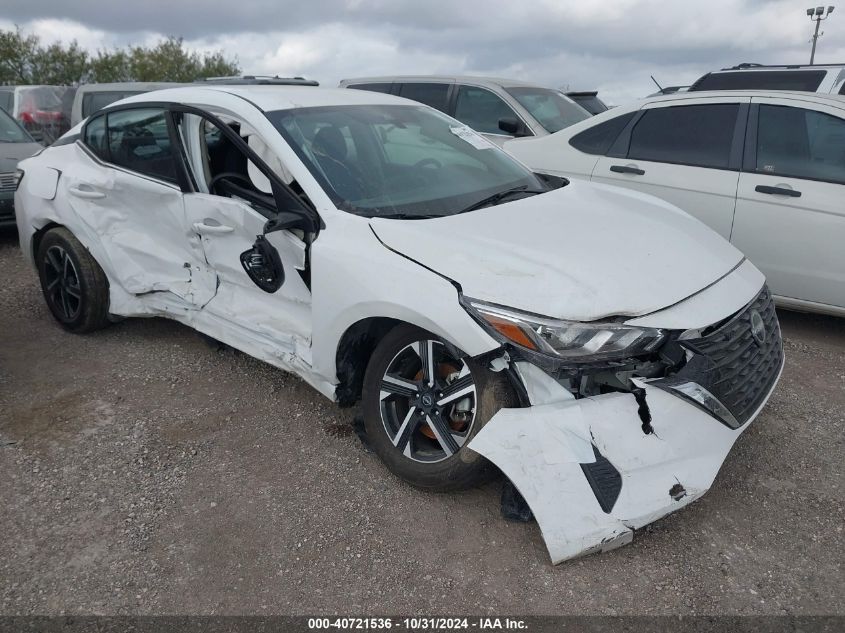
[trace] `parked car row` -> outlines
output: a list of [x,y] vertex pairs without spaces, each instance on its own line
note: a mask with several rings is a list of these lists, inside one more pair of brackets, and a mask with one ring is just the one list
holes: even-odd
[[404,97],[427,105],[451,116],[500,146],[507,139],[517,137],[546,136],[589,117],[590,113],[559,91],[519,81],[484,77],[456,76],[395,76],[348,79],[341,80],[339,87],[372,91]]
[[38,272],[46,305],[62,328],[81,334],[105,327],[117,317],[168,317],[298,376],[341,406],[359,405],[373,450],[392,473],[425,490],[452,490],[475,485],[493,475],[492,463],[509,477],[533,510],[553,562],[626,544],[635,530],[692,502],[707,492],[733,443],[764,407],[783,369],[783,349],[773,295],[758,264],[769,274],[777,301],[808,309],[845,312],[842,189],[845,184],[845,99],[839,96],[780,91],[680,92],[592,115],[559,91],[520,82],[464,77],[384,77],[342,81],[340,90],[302,85],[193,85],[135,95],[101,108],[42,152],[21,162],[16,177],[17,224],[23,252]]

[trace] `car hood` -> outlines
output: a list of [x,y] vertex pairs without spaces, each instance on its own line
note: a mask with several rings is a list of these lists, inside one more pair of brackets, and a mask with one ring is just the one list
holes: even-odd
[[727,274],[743,260],[743,255],[722,237],[676,207],[648,195],[593,183],[573,182],[562,189],[455,216],[425,220],[371,219],[371,226],[383,245],[456,282],[466,296],[551,317],[587,321],[618,315],[640,316],[670,306],[700,291]]
[[11,172],[15,170],[19,161],[29,157],[39,150],[43,149],[42,145],[34,142],[8,143],[0,143],[0,173]]

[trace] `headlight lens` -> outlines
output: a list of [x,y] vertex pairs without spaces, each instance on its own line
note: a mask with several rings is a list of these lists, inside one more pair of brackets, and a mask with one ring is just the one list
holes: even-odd
[[14,173],[15,183],[15,189],[17,192],[17,190],[24,175],[24,171],[21,169],[16,169]]
[[646,354],[655,350],[665,339],[664,331],[658,329],[634,327],[612,322],[579,322],[544,318],[466,298],[465,305],[474,315],[485,323],[502,338],[533,351],[581,362],[622,358]]

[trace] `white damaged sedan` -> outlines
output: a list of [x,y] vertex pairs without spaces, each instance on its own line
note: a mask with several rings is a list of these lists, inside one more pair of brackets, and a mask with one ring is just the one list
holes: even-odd
[[300,377],[343,407],[361,402],[366,430],[375,451],[392,472],[414,485],[431,490],[452,490],[479,484],[500,469],[522,494],[537,518],[553,562],[627,543],[635,530],[705,494],[734,442],[764,406],[783,367],[782,335],[763,275],[724,239],[678,209],[649,196],[601,185],[537,176],[464,125],[426,106],[374,92],[278,86],[215,86],[172,89],[131,97],[99,112],[37,156],[21,162],[15,203],[22,251],[37,269],[47,304],[57,321],[70,332],[91,332],[119,317],[169,317]]

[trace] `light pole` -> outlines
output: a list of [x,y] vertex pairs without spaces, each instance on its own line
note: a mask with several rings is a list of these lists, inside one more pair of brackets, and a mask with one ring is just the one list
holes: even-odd
[[813,65],[817,42],[820,35],[819,32],[820,22],[826,19],[833,11],[835,7],[829,5],[825,11],[825,7],[821,6],[822,7],[808,8],[807,13],[811,20],[816,22],[814,35],[812,37],[812,48],[810,61],[810,65]]

